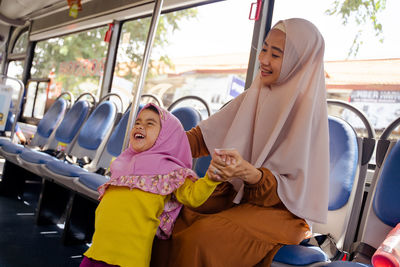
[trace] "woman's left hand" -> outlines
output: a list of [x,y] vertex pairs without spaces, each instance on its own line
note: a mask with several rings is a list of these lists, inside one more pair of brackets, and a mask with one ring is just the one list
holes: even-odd
[[217,149],[212,156],[212,160],[209,169],[213,170],[220,178],[222,181],[229,180],[233,178],[240,178],[245,182],[251,184],[255,184],[261,179],[262,175],[261,171],[259,170],[250,163],[242,158],[239,152],[235,149],[223,150],[225,149]]

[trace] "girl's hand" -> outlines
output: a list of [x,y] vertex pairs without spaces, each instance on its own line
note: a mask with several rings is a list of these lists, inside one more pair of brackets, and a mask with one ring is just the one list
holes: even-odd
[[216,173],[214,174],[219,176],[222,181],[229,180],[233,178],[240,178],[245,182],[251,184],[255,184],[260,180],[262,176],[262,172],[256,168],[251,164],[247,161],[243,159],[239,152],[235,149],[226,149],[228,150],[221,149],[217,149],[212,156],[212,160],[209,169]]

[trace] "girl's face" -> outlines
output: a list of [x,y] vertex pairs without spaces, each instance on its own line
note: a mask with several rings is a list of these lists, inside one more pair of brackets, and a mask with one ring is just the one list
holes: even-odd
[[131,148],[137,152],[142,152],[147,150],[151,148],[155,143],[158,137],[161,128],[160,115],[154,111],[149,109],[145,109],[139,113],[139,115],[136,120],[131,132],[130,137],[130,144]]
[[261,81],[264,86],[268,86],[275,83],[278,79],[280,74],[283,60],[284,51],[286,34],[280,30],[276,29],[272,29],[269,33],[264,42],[263,47],[258,57],[260,65],[261,77]]

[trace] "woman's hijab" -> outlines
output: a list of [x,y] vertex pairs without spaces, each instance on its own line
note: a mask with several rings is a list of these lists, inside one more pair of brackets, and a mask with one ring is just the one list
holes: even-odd
[[[211,153],[216,148],[236,148],[241,154],[243,158],[251,163],[257,168],[262,167],[268,168],[275,176],[278,184],[278,195],[289,211],[301,218],[320,223],[326,222],[328,207],[329,162],[329,140],[325,82],[323,62],[324,48],[324,40],[317,28],[307,20],[295,18],[281,21],[276,25],[283,23],[286,37],[282,67],[280,75],[276,83],[268,87],[262,85],[259,72],[249,88],[221,110],[200,124],[203,136],[208,149]],[[240,193],[244,185],[237,187],[237,180],[232,182]]]

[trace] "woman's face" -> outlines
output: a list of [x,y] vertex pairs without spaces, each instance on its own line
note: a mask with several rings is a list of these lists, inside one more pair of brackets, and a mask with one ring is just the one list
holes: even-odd
[[147,150],[151,148],[155,143],[158,137],[161,128],[160,115],[154,111],[149,109],[145,109],[139,113],[139,115],[136,120],[133,128],[130,135],[130,144],[131,148],[137,152],[142,152]]
[[268,86],[275,83],[278,79],[280,74],[283,60],[284,51],[286,34],[280,30],[276,29],[272,29],[269,33],[264,42],[263,47],[258,57],[260,65],[261,77],[261,81],[264,86]]

